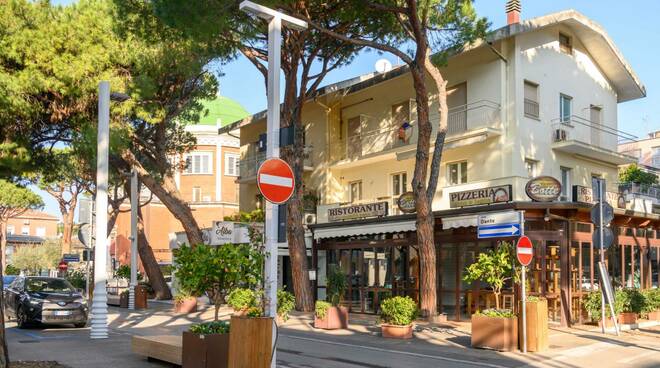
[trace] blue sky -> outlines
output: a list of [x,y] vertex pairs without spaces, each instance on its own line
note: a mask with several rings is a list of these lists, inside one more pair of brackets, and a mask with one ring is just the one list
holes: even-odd
[[[660,74],[658,70],[660,55],[660,47],[657,40],[660,36],[660,23],[657,18],[660,13],[660,1],[650,0],[630,0],[626,1],[614,0],[551,0],[522,0],[522,19],[530,18],[558,11],[573,8],[602,25],[647,88],[647,97],[642,99],[619,104],[619,129],[641,137],[645,136],[647,132],[660,129]],[[222,66],[221,71],[224,75],[220,78],[221,94],[234,99],[241,103],[251,114],[263,110],[266,103],[264,82],[261,74],[244,58],[240,57],[226,65]],[[324,85],[374,71],[374,63],[381,58],[388,58],[393,64],[397,64],[397,59],[387,54],[380,54],[372,51],[362,53],[350,65],[332,72],[325,80]],[[474,0],[479,14],[488,18],[492,24],[492,28],[499,28],[507,22],[504,11],[506,0]],[[46,211],[59,217],[59,212],[55,203],[47,194],[42,192],[46,205]],[[53,4],[69,4],[72,0],[53,0]]]

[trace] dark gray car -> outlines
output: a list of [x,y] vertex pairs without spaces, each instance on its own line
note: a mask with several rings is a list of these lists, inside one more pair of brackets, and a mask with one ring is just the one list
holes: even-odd
[[88,308],[82,295],[66,279],[45,277],[18,276],[4,292],[5,304],[5,311],[8,316],[16,319],[19,328],[23,328],[33,323],[52,324],[72,324],[78,327],[83,327],[87,324]]

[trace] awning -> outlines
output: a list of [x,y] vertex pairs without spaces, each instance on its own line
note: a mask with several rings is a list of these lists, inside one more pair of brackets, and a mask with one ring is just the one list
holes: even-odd
[[442,217],[442,228],[447,229],[465,227],[477,227],[477,221],[478,215],[468,215],[449,217]]
[[341,222],[336,225],[338,226],[318,228],[314,230],[314,239],[319,239],[364,235],[374,234],[393,233],[416,231],[415,220],[402,220],[404,221],[389,222],[391,221],[378,222],[366,224],[357,224],[342,226]]

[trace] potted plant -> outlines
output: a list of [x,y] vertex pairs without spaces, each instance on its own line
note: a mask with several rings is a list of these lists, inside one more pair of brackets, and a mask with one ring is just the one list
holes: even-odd
[[[534,296],[528,296],[525,305],[526,311],[527,351],[532,352],[539,352],[548,349],[548,314],[547,299]],[[519,333],[519,346],[522,350],[523,343],[522,338],[523,333]],[[519,314],[519,329],[522,329],[522,313]],[[522,302],[520,302],[520,310],[522,310]]]
[[643,291],[642,293],[645,300],[643,311],[643,313],[649,320],[654,321],[660,321],[660,289],[656,288],[654,289],[648,289]]
[[634,324],[637,322],[637,318],[644,308],[644,297],[638,289],[632,288],[624,288],[616,291],[615,296],[615,301],[616,309],[618,312],[618,322],[621,324]]
[[327,295],[329,302],[321,301],[316,301],[314,327],[322,329],[344,329],[348,328],[348,308],[339,305],[347,287],[346,277],[336,265],[330,265],[327,275]]
[[383,337],[389,338],[408,339],[413,338],[413,321],[417,318],[418,312],[417,305],[413,299],[409,297],[396,296],[383,300],[380,305],[381,311],[380,317],[381,321],[381,328]]
[[225,321],[215,321],[192,325],[189,330],[183,332],[182,347],[182,366],[188,368],[224,368],[228,367],[229,346],[230,336],[230,324]]
[[[263,307],[250,307],[243,316],[232,315],[231,320],[230,347],[229,352],[229,367],[269,368],[272,356],[272,335],[274,319],[271,317],[263,317]],[[263,297],[259,304],[264,305]]]
[[245,315],[248,309],[252,308],[257,306],[257,297],[256,293],[252,290],[243,288],[237,288],[230,292],[227,298],[227,304],[234,309],[234,315],[241,316]]
[[512,310],[500,310],[500,297],[502,288],[508,280],[517,280],[517,275],[513,268],[514,261],[513,248],[509,242],[501,242],[496,248],[480,254],[475,262],[466,268],[464,280],[468,282],[481,281],[491,285],[495,298],[496,308],[475,313],[471,318],[472,330],[471,343],[473,347],[490,348],[503,351],[510,351],[516,348],[518,340],[517,336],[518,326],[516,316]]
[[[601,306],[601,291],[590,291],[583,299],[583,306],[592,321],[597,322],[600,326],[603,322],[601,321],[602,317]],[[611,321],[611,317],[610,308],[606,305],[606,316],[607,320],[604,325],[608,328],[613,327],[613,323]],[[615,302],[615,310],[618,307]]]
[[278,324],[282,324],[286,322],[289,318],[289,314],[295,307],[295,296],[291,293],[280,288],[277,292],[277,308]]
[[191,293],[183,289],[180,289],[174,298],[175,303],[174,308],[175,313],[192,313],[197,311],[197,297]]

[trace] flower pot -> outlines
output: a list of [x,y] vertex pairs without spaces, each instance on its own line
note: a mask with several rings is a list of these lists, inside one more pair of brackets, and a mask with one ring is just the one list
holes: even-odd
[[119,307],[122,308],[128,308],[129,300],[129,293],[127,292],[121,292],[119,300],[120,300]]
[[174,309],[176,313],[189,313],[196,312],[197,310],[197,298],[195,297],[190,297],[192,298],[188,298],[181,300],[183,301],[177,301],[176,300]]
[[182,368],[228,368],[229,345],[230,334],[212,334],[204,335],[187,332],[183,332],[182,353]]
[[621,324],[635,324],[637,321],[637,314],[635,313],[627,312],[623,312],[618,315],[618,322]]
[[649,320],[654,321],[660,321],[660,310],[655,310],[657,311],[649,312],[648,317]]
[[139,285],[135,287],[134,296],[134,305],[136,309],[146,309],[147,307],[147,298],[148,294],[147,292],[147,288],[141,285]]
[[381,324],[382,336],[386,338],[405,339],[411,339],[413,336],[413,324],[403,326],[388,324]]
[[242,317],[232,316],[230,324],[229,365],[230,368],[270,368],[272,345],[273,317]]
[[315,316],[314,325],[315,328],[332,330],[331,329],[348,329],[348,308],[340,306],[337,307],[333,306],[328,309],[325,318],[321,319]]
[[471,337],[471,347],[485,348],[503,351],[513,351],[517,347],[518,339],[518,321],[516,317],[507,318],[499,317],[490,317],[476,314],[471,317],[472,334]]
[[[537,302],[526,302],[526,320],[527,342],[527,351],[532,352],[539,352],[548,349],[548,315],[547,300],[544,299]],[[523,346],[522,321],[522,313],[520,313],[518,317],[519,325],[518,324],[519,334],[519,347],[522,351]],[[520,302],[520,310],[522,310],[522,302]]]

